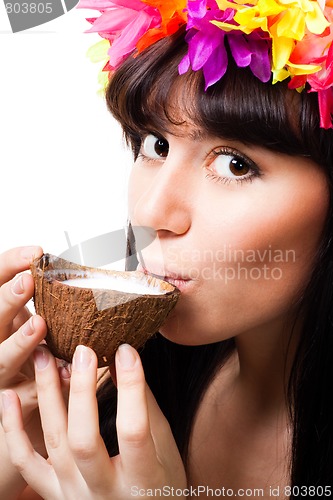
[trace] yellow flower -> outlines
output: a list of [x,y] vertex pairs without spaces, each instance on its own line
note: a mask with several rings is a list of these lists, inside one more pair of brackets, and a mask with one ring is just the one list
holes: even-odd
[[292,74],[303,74],[316,72],[320,66],[308,65],[298,65],[297,68],[290,63],[289,59],[296,42],[302,40],[307,32],[315,34],[322,34],[329,25],[321,6],[317,0],[253,0],[245,4],[238,1],[234,3],[227,0],[217,0],[220,9],[232,8],[236,11],[234,17],[236,24],[213,21],[215,25],[226,31],[235,30],[240,30],[247,34],[259,29],[267,33],[272,40],[272,67],[273,75],[279,80],[291,75],[284,68],[288,65],[292,70]]

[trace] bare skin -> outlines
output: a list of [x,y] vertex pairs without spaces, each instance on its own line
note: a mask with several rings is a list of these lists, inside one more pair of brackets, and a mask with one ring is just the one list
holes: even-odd
[[[0,380],[0,387],[1,393],[9,388],[17,393],[21,401],[26,432],[34,446],[42,456],[46,453],[37,404],[37,394],[32,356],[33,351],[43,340],[46,333],[46,326],[44,320],[38,316],[31,317],[29,310],[25,306],[26,302],[32,297],[34,288],[33,280],[30,274],[23,272],[28,269],[33,258],[42,255],[42,249],[38,247],[19,247],[6,252],[0,255]],[[1,471],[0,476],[0,496],[7,500],[16,499],[18,494],[25,488],[26,483],[20,474],[12,464],[8,454],[3,427],[0,426]],[[62,394],[68,392],[69,374],[67,370],[61,370],[61,380]],[[3,416],[1,407],[0,415]]]
[[[237,142],[207,136],[185,124],[177,133],[159,137],[147,136],[133,170],[130,182],[130,218],[134,225],[150,226],[156,230],[158,238],[142,252],[140,267],[154,274],[162,275],[179,286],[182,294],[176,308],[161,330],[162,334],[173,341],[185,344],[204,344],[235,337],[236,351],[226,367],[220,371],[206,393],[196,418],[190,445],[190,464],[187,479],[167,423],[145,383],[141,364],[136,352],[128,347],[124,365],[118,352],[116,365],[119,400],[117,424],[121,455],[110,460],[99,437],[96,407],[96,358],[91,350],[79,351],[74,360],[68,414],[64,405],[54,359],[45,350],[42,357],[36,358],[36,382],[46,447],[51,463],[35,453],[31,437],[23,431],[24,424],[17,395],[11,390],[5,390],[3,422],[10,458],[35,491],[48,500],[63,500],[75,498],[128,499],[130,485],[140,484],[143,488],[169,486],[184,488],[187,484],[234,488],[264,488],[267,499],[269,486],[288,484],[287,462],[289,447],[287,410],[284,393],[297,336],[287,350],[293,318],[293,305],[310,274],[314,255],[320,239],[328,204],[328,194],[325,176],[317,165],[305,158],[287,156]],[[225,246],[233,251],[221,260],[220,252]],[[273,265],[279,269],[279,275],[266,274]]]
[[[288,418],[283,400],[278,404],[270,406],[268,401],[254,400],[253,393],[245,392],[240,381],[239,365],[236,354],[229,362],[224,373],[220,373],[206,393],[195,422],[190,445],[190,461],[188,479],[193,486],[206,485],[210,488],[217,489],[225,488],[237,493],[238,489],[260,491],[260,498],[271,499],[270,488],[279,487],[281,494],[278,498],[284,499],[283,488],[289,484],[287,467],[290,449],[290,436]],[[202,493],[201,498],[210,498]]]
[[[37,394],[35,388],[33,364],[29,358],[34,349],[42,340],[46,331],[42,318],[34,317],[33,324],[29,322],[30,314],[24,306],[33,293],[33,281],[31,276],[27,274],[16,275],[27,269],[33,256],[41,254],[41,249],[37,247],[17,248],[0,255],[0,343],[0,365],[1,369],[0,382],[1,390],[11,387],[15,389],[21,398],[24,409],[27,430],[36,447],[42,451],[43,447],[43,440],[37,410]],[[5,442],[5,438],[2,427],[0,427],[1,459],[2,467],[0,479],[0,490],[3,497],[10,499],[15,498],[18,492],[24,488],[25,483],[23,479],[10,462]]]
[[[32,325],[24,305],[33,293],[33,281],[31,275],[15,276],[17,272],[28,269],[31,260],[42,253],[42,249],[34,250],[28,258],[21,258],[22,249],[14,249],[0,256],[0,272],[3,282],[0,292],[0,311],[2,331],[0,350],[1,387],[2,391],[0,453],[1,457],[0,496],[7,499],[36,500],[41,498],[59,500],[111,498],[128,500],[132,486],[137,485],[141,488],[162,487],[166,484],[179,488],[186,487],[185,474],[181,459],[168,424],[146,384],[140,359],[136,351],[129,346],[123,345],[118,351],[116,357],[116,373],[118,392],[117,431],[120,455],[110,459],[99,432],[96,391],[98,381],[97,358],[92,350],[83,346],[77,349],[73,359],[68,407],[63,387],[69,381],[44,344],[40,345],[46,333],[46,324],[40,316],[34,316]],[[151,485],[151,473],[155,481]]]
[[[209,343],[235,337],[236,350],[227,367],[223,368],[207,391],[198,412],[192,433],[188,479],[193,486],[204,485],[217,488],[262,488],[266,499],[270,498],[270,487],[280,486],[280,498],[284,498],[283,488],[289,481],[287,470],[290,450],[290,432],[285,397],[285,388],[298,339],[297,328],[290,344],[290,332],[294,322],[293,305],[311,272],[312,260],[319,242],[328,205],[326,178],[317,165],[305,158],[287,156],[252,146],[203,135],[190,125],[175,128],[175,134],[147,138],[132,172],[130,183],[130,215],[132,223],[150,226],[157,230],[158,238],[142,252],[141,267],[150,272],[167,275],[183,289],[180,303],[161,329],[162,334],[173,341],[185,344]],[[264,265],[268,268],[279,268],[278,276],[264,274]],[[253,165],[253,177],[244,160]],[[232,161],[236,161],[239,170],[232,168]],[[281,260],[275,258],[280,250]]]

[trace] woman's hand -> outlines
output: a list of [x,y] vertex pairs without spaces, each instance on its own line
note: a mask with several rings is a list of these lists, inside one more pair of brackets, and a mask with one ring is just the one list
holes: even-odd
[[95,353],[87,347],[79,346],[75,351],[72,368],[68,414],[61,395],[59,378],[54,359],[45,347],[38,347],[35,355],[38,398],[45,442],[49,456],[48,462],[35,451],[24,429],[19,399],[14,391],[8,390],[3,397],[3,425],[11,459],[31,487],[46,500],[101,499],[126,500],[139,494],[141,498],[152,498],[148,490],[165,487],[180,489],[186,488],[186,477],[181,459],[168,424],[146,384],[140,359],[136,351],[128,345],[122,345],[116,355],[116,367],[118,394],[117,431],[120,454],[113,458],[109,457],[99,431],[96,385],[97,361]]
[[29,414],[37,405],[37,401],[35,388],[33,363],[31,359],[31,354],[44,337],[46,332],[46,326],[44,320],[39,316],[32,317],[25,305],[32,296],[34,291],[34,285],[32,275],[21,272],[28,269],[33,258],[42,255],[42,249],[38,247],[22,247],[10,250],[0,255],[0,390],[10,387],[16,390],[20,397],[25,414]]
[[[32,275],[21,272],[27,270],[33,258],[42,255],[42,249],[38,247],[19,247],[6,252],[0,255],[0,391],[10,388],[14,389],[20,397],[27,431],[35,446],[42,450],[43,446],[43,440],[37,407],[37,395],[34,378],[34,369],[31,354],[44,337],[46,332],[46,325],[42,318],[37,316],[32,317],[25,305],[28,300],[33,296],[34,286]],[[0,460],[1,464],[0,477],[0,498],[12,499],[11,492],[15,493],[25,485],[22,479],[10,462],[8,455],[2,427],[0,425]],[[2,412],[0,407],[0,418]]]

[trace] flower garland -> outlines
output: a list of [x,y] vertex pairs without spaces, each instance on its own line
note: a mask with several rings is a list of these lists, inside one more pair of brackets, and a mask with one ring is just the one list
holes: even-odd
[[194,71],[203,70],[206,89],[221,79],[227,70],[228,58],[225,41],[227,39],[231,54],[238,67],[248,66],[254,75],[264,83],[272,79],[273,84],[289,77],[288,87],[303,91],[306,84],[310,92],[317,92],[320,112],[320,126],[326,129],[333,128],[332,120],[333,110],[333,0],[227,0],[80,0],[78,7],[98,10],[101,16],[87,20],[93,25],[88,32],[97,32],[104,40],[90,49],[90,55],[93,60],[106,60],[103,70],[106,75],[118,68],[127,57],[135,52],[140,53],[155,42],[176,32],[181,27],[186,25],[186,41],[188,45],[188,52],[179,64],[179,73],[184,75],[190,68]]

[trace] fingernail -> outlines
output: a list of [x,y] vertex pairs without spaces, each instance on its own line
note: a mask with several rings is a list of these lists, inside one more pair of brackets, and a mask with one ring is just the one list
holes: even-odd
[[71,378],[71,374],[70,370],[66,367],[62,366],[64,367],[60,367],[59,370],[60,377],[65,380],[67,380]]
[[86,346],[80,345],[76,347],[76,348],[73,359],[73,368],[78,371],[82,371],[86,370],[89,366],[92,360],[92,358],[91,351]]
[[11,403],[11,398],[7,391],[3,391],[1,394],[2,398],[2,406],[4,410],[10,407]]
[[133,350],[130,345],[126,344],[123,344],[119,346],[118,350],[119,362],[122,368],[127,369],[132,369],[134,366],[136,361],[136,357]]
[[40,254],[40,247],[36,246],[29,246],[22,248],[22,249],[20,254],[22,258],[28,260],[32,262],[33,259]]
[[34,352],[34,357],[35,365],[38,370],[42,370],[44,369],[48,366],[50,357],[48,352],[47,349],[38,346]]
[[23,281],[23,275],[20,275],[13,283],[11,286],[12,293],[13,292],[15,295],[19,295],[23,294],[24,290]]
[[23,325],[21,332],[23,336],[31,336],[34,332],[33,317],[29,317],[31,318]]

